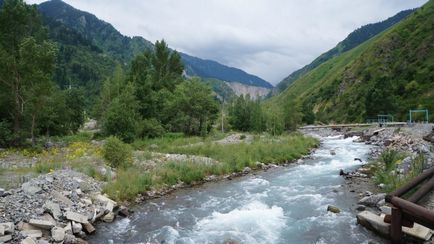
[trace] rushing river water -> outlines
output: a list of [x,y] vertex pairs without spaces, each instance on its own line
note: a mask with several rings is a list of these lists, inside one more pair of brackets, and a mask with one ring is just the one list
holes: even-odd
[[[343,187],[344,181],[338,174],[340,169],[350,170],[361,164],[353,158],[366,159],[370,146],[352,142],[352,138],[344,139],[336,137],[322,138],[322,145],[313,155],[313,159],[307,160],[304,164],[278,168],[229,181],[206,184],[200,187],[182,190],[168,196],[150,201],[135,209],[136,213],[130,218],[121,219],[111,224],[102,224],[98,227],[97,234],[90,239],[90,243],[252,243],[377,243],[383,242],[356,223],[355,215],[356,197],[353,193],[347,193]],[[335,214],[325,211],[330,203],[341,209],[341,213]],[[332,156],[329,150],[335,150],[336,155]]]

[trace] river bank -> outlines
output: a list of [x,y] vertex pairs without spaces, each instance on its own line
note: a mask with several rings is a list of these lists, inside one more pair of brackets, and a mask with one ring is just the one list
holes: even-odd
[[[346,138],[354,136],[359,136],[358,142],[373,145],[369,156],[369,160],[355,170],[350,172],[343,172],[343,176],[345,180],[348,191],[355,193],[359,199],[359,205],[356,209],[355,214],[368,210],[376,214],[387,214],[390,210],[389,206],[385,203],[384,198],[386,192],[398,186],[388,185],[389,181],[385,178],[383,182],[380,177],[390,177],[400,179],[404,182],[417,175],[424,170],[433,167],[434,159],[433,140],[433,124],[416,124],[416,125],[400,127],[378,127],[345,129],[341,131],[336,131],[327,129],[323,129],[319,134],[326,135],[334,135],[338,134]],[[432,192],[418,203],[434,211],[434,192]],[[385,155],[396,157],[393,167],[389,172],[385,172],[383,162]],[[404,184],[397,180],[393,180],[394,184]],[[433,239],[427,241],[427,243],[433,243]]]

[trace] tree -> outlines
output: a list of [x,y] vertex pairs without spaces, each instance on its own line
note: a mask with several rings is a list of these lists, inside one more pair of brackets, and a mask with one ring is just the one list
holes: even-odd
[[54,60],[56,56],[56,46],[51,42],[47,41],[46,31],[42,24],[38,11],[35,5],[30,6],[26,4],[21,0],[5,0],[0,11],[0,82],[4,88],[2,97],[6,97],[5,102],[9,104],[10,110],[9,117],[13,125],[14,143],[17,144],[23,137],[22,127],[26,119],[31,119],[30,133],[34,142],[34,136],[37,118],[40,114],[40,109],[44,104],[48,95],[50,79],[54,66]]
[[116,136],[126,142],[131,142],[137,137],[140,118],[138,111],[138,103],[135,96],[135,88],[132,83],[128,83],[120,95],[113,100],[110,104],[107,110],[104,114],[102,118],[103,123],[102,127],[104,134]]
[[105,80],[103,83],[99,98],[94,108],[94,114],[97,120],[101,119],[103,115],[107,110],[113,100],[120,95],[122,89],[125,84],[125,76],[122,67],[118,64],[115,68],[114,73],[113,71],[113,76]]
[[187,80],[176,86],[174,93],[173,99],[170,104],[169,111],[171,115],[171,129],[177,131],[182,131],[187,134],[202,135],[206,135],[210,130],[217,117],[219,111],[218,104],[213,95],[211,88],[202,82],[199,78],[197,77]]
[[301,106],[297,103],[290,100],[288,100],[283,109],[283,116],[285,129],[293,131],[296,130],[297,126],[302,123],[302,118],[303,114],[301,112]]
[[183,65],[179,54],[175,51],[170,50],[164,40],[156,42],[154,50],[146,50],[142,55],[138,55],[132,62],[131,67],[131,71],[128,79],[136,85],[136,96],[140,103],[140,113],[145,118],[155,118],[160,121],[162,120],[161,113],[168,95],[173,92],[176,86],[183,81],[182,75],[183,69]]
[[68,121],[67,119],[68,126],[67,126],[70,132],[75,133],[77,132],[80,127],[84,124],[85,116],[84,112],[85,106],[85,99],[83,90],[75,88],[74,88],[69,89],[64,91],[65,95],[65,102],[66,106],[68,109]]

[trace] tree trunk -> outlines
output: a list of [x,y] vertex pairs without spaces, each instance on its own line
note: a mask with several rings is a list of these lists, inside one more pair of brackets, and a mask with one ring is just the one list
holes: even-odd
[[34,132],[35,128],[35,118],[36,118],[35,114],[32,114],[31,132],[31,136],[32,146],[33,148],[36,144]]

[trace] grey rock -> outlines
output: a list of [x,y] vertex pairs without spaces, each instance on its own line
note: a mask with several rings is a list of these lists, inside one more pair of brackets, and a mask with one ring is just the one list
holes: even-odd
[[377,203],[384,199],[386,195],[385,193],[379,193],[381,194],[370,195],[372,196],[367,196],[359,200],[358,204],[364,205],[369,207],[373,207],[377,206]]
[[8,241],[12,240],[12,235],[4,235],[6,236],[1,236],[0,239],[0,243],[6,242],[10,242]]
[[47,201],[43,206],[45,211],[51,214],[54,218],[54,219],[58,220],[62,217],[62,213],[59,204],[55,203],[51,201]]
[[27,182],[23,184],[22,185],[22,189],[25,193],[33,195],[42,192],[42,188],[39,187],[33,184],[31,183],[33,182]]
[[69,211],[68,210],[65,214],[66,219],[80,223],[86,223],[88,222],[88,218],[84,215],[77,213]]
[[340,213],[340,209],[337,207],[332,205],[328,205],[327,210],[328,211],[334,213]]
[[72,221],[72,230],[73,234],[77,234],[81,232],[82,230],[82,225],[79,223]]
[[59,227],[53,227],[51,230],[51,234],[54,241],[57,242],[62,242],[64,240],[65,236],[65,230],[63,228]]
[[248,174],[253,171],[252,170],[250,167],[245,167],[242,172],[244,174]]
[[49,230],[54,227],[54,226],[53,222],[46,220],[35,219],[31,219],[29,222],[30,225],[43,229],[45,229]]
[[88,223],[84,224],[82,224],[84,231],[89,234],[93,234],[96,230],[92,224]]
[[25,237],[36,238],[38,238],[42,237],[43,234],[41,230],[23,230],[25,231],[21,231],[20,234]]
[[363,211],[367,208],[363,205],[358,205],[356,208],[357,211]]
[[0,226],[2,226],[4,231],[4,233],[9,234],[7,233],[12,234],[14,231],[15,227],[14,223],[10,222],[5,222],[7,223],[0,223]]
[[76,244],[77,242],[77,240],[75,236],[71,234],[66,234],[64,240],[64,244]]
[[109,223],[113,222],[113,221],[115,217],[114,213],[112,212],[111,212],[107,214],[102,218],[103,221]]
[[33,238],[29,237],[26,238],[21,241],[21,244],[36,244],[36,242]]

